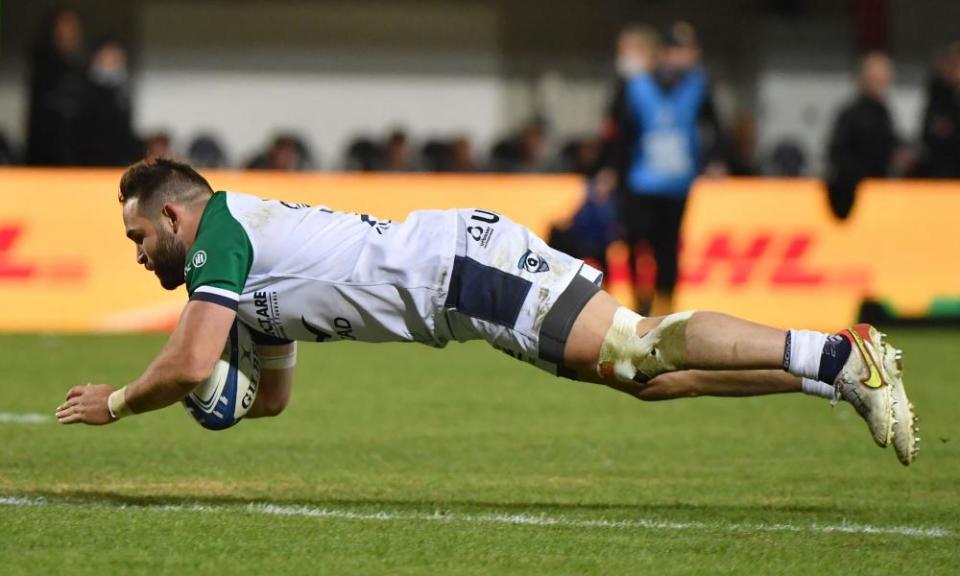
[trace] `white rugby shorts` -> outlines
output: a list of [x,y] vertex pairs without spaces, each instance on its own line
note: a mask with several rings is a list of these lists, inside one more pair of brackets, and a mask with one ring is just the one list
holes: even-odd
[[497,213],[480,209],[459,210],[456,254],[445,302],[436,324],[437,336],[441,343],[456,341],[485,340],[501,351],[560,376],[576,378],[563,364],[563,351],[573,323],[589,299],[599,291],[603,274],[582,261],[552,248],[528,229]]

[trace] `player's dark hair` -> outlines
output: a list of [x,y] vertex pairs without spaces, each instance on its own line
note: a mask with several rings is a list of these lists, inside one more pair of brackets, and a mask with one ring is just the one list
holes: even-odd
[[165,203],[170,201],[186,203],[196,202],[209,196],[213,191],[206,179],[187,164],[166,158],[155,158],[142,160],[127,168],[120,181],[118,198],[122,204],[134,198],[138,199],[138,206],[140,213],[149,216],[158,216],[160,207]]

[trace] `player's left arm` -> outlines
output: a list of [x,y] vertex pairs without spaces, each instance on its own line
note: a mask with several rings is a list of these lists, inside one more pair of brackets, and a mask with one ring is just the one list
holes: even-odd
[[[236,316],[235,310],[215,303],[201,300],[190,300],[185,307],[177,327],[164,348],[139,378],[122,389],[122,404],[134,414],[163,408],[180,400],[199,384],[209,378],[223,350]],[[115,420],[108,407],[108,398],[117,390],[113,386],[104,384],[73,387],[68,391],[65,402],[57,408],[56,416],[62,424],[83,423],[97,425],[107,424]]]
[[256,418],[277,416],[284,410],[289,401],[294,379],[297,350],[297,346],[295,342],[273,345],[258,344],[255,349],[261,365],[259,388],[253,404],[244,418]]

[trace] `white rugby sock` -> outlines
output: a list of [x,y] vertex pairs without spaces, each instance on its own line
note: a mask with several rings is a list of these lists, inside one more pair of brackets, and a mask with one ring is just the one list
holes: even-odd
[[821,357],[828,335],[824,333],[806,330],[789,330],[788,345],[785,350],[784,369],[792,375],[817,380],[819,375]]
[[817,380],[804,377],[801,383],[801,389],[804,394],[833,400],[835,392],[834,387],[830,385]]

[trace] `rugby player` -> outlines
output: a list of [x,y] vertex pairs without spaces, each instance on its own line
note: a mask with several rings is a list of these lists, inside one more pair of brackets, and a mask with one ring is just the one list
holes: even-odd
[[530,231],[497,213],[478,209],[412,212],[403,223],[229,192],[216,192],[191,166],[167,159],[152,159],[130,166],[120,180],[119,195],[127,237],[136,245],[136,261],[157,276],[164,289],[173,290],[186,283],[189,300],[168,343],[140,377],[120,389],[104,384],[73,387],[55,413],[61,423],[109,424],[125,416],[159,409],[177,402],[210,376],[237,319],[253,332],[262,368],[259,392],[247,418],[278,415],[287,405],[294,376],[298,341],[420,342],[441,348],[451,341],[485,340],[498,349],[559,376],[606,385],[647,401],[701,396],[749,396],[797,391],[850,403],[866,422],[874,441],[883,448],[892,443],[899,461],[908,466],[917,454],[916,420],[902,384],[901,354],[872,326],[860,324],[833,335],[805,330],[779,330],[715,312],[697,311],[645,318],[624,307],[599,287],[601,273],[583,262],[552,249]]

